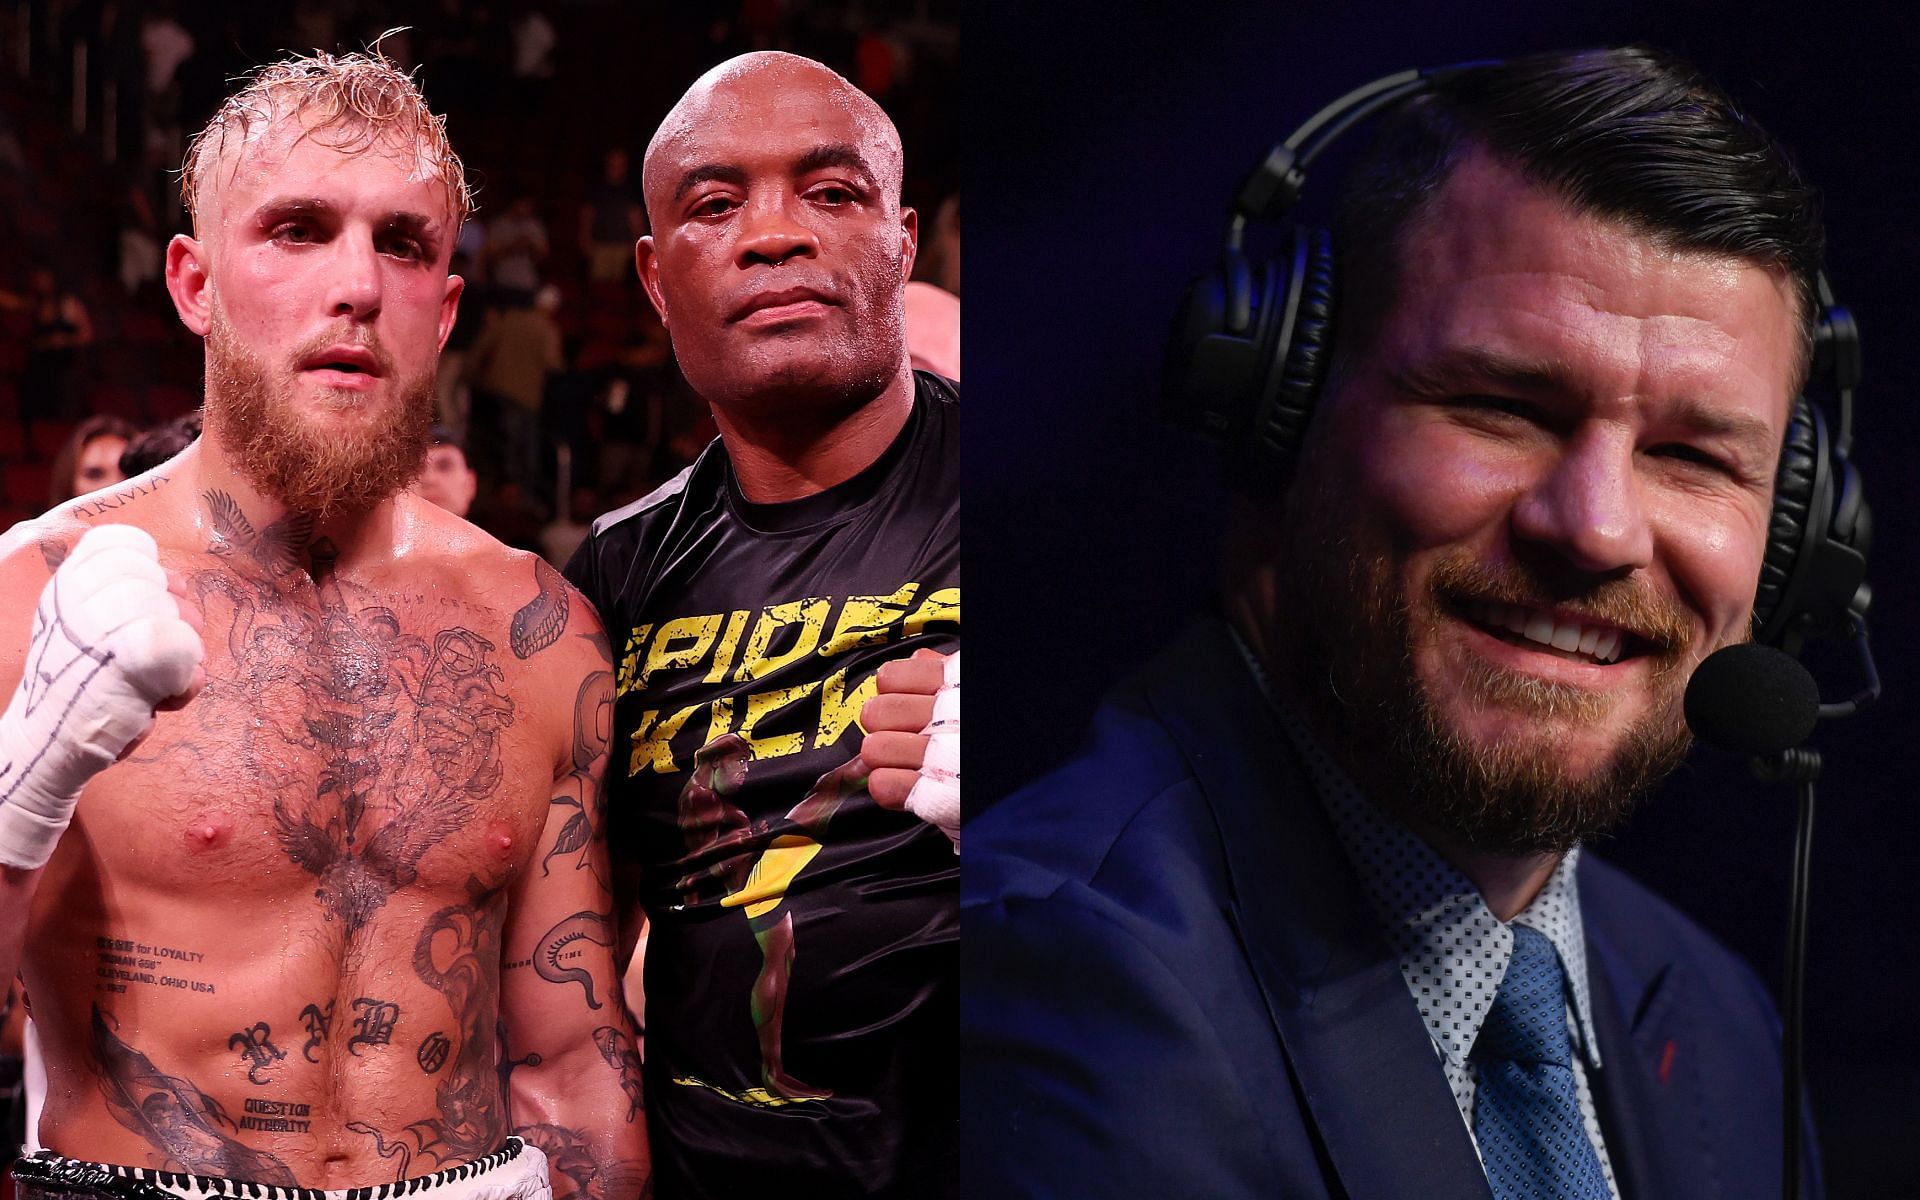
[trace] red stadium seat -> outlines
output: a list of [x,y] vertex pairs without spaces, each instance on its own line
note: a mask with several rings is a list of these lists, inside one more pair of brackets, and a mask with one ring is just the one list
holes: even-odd
[[52,478],[50,465],[42,462],[8,464],[0,474],[4,476],[4,487],[0,487],[0,501],[18,508],[27,509],[36,514],[48,507],[48,497]]
[[149,389],[147,400],[150,416],[155,422],[165,421],[189,413],[200,405],[202,397],[195,391],[188,388],[166,384],[156,384]]
[[67,443],[75,429],[75,423],[55,421],[36,421],[31,424],[28,434],[28,444],[31,455],[39,461],[50,462]]
[[94,387],[89,394],[87,411],[94,414],[120,417],[137,425],[145,421],[145,406],[138,390],[121,384],[102,384]]

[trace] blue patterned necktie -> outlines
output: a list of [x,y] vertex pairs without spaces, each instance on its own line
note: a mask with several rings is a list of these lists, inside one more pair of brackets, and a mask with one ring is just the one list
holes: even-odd
[[1495,1200],[1610,1200],[1610,1192],[1578,1105],[1564,995],[1564,977],[1556,951],[1543,933],[1516,924],[1513,954],[1472,1053],[1480,1071],[1474,1110],[1475,1135]]

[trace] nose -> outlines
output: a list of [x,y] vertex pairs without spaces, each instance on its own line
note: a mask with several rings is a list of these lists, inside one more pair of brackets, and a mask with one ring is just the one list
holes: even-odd
[[368,322],[379,314],[383,297],[383,280],[379,256],[370,237],[364,238],[347,236],[335,239],[328,283],[327,300],[329,315]]
[[1652,564],[1654,538],[1641,491],[1631,438],[1590,429],[1561,444],[1558,454],[1531,483],[1512,510],[1512,528],[1516,538],[1566,569],[1587,576],[1622,577]]
[[794,209],[790,197],[783,192],[776,196],[764,190],[749,200],[743,211],[737,250],[738,264],[743,267],[758,264],[779,264],[797,257],[815,257],[819,251],[819,238]]

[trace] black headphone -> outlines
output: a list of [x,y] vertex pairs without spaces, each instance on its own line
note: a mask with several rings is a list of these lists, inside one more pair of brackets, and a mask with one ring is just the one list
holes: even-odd
[[[1163,416],[1228,443],[1238,471],[1254,480],[1282,477],[1287,459],[1300,447],[1331,358],[1336,276],[1331,234],[1323,228],[1294,225],[1287,254],[1277,261],[1249,260],[1242,247],[1248,221],[1279,222],[1293,209],[1306,183],[1306,167],[1351,126],[1462,71],[1499,64],[1472,62],[1423,71],[1404,71],[1357,88],[1316,113],[1249,174],[1233,198],[1220,267],[1192,283],[1173,327],[1163,387]],[[1837,394],[1838,432],[1831,432],[1822,410],[1802,394],[1791,408],[1776,480],[1772,512],[1753,616],[1754,640],[1796,653],[1809,633],[1855,631],[1862,640],[1870,590],[1864,578],[1871,523],[1859,473],[1850,460],[1853,390],[1860,377],[1860,343],[1856,324],[1821,274],[1816,281],[1820,312],[1810,381]]]

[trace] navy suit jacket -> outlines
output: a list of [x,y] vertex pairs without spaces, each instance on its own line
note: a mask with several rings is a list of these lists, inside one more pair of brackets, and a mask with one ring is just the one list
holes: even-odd
[[[1104,707],[1080,756],[968,824],[963,889],[963,1084],[965,1192],[982,1197],[1328,1197],[1487,1200],[1486,1179],[1403,976],[1288,742],[1222,624],[1199,625]],[[1594,1016],[1603,1067],[1589,1075],[1621,1196],[1749,1199],[1780,1195],[1781,1089],[1777,1017],[1753,973],[1678,912],[1591,854],[1579,867]],[[1817,1167],[1809,1166],[1807,1195],[1818,1195]]]

